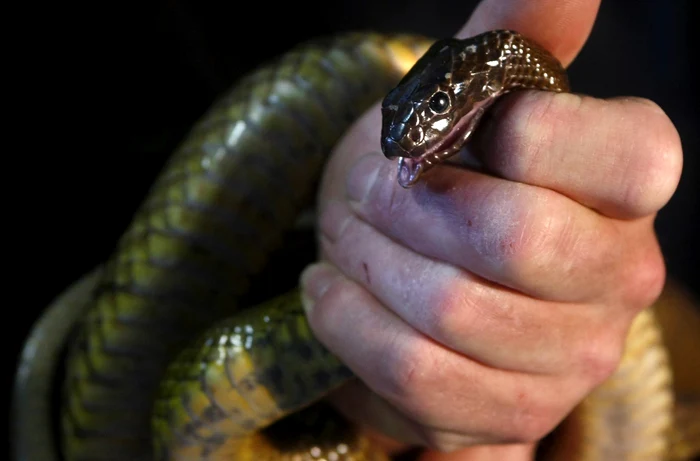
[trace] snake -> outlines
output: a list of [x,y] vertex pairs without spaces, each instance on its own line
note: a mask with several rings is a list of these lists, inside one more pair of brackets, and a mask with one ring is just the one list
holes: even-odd
[[[250,302],[250,290],[277,250],[284,246],[303,212],[313,206],[316,186],[329,153],[356,119],[382,98],[381,150],[390,162],[397,158],[397,182],[408,190],[436,166],[456,156],[474,132],[484,112],[503,95],[516,90],[570,91],[567,75],[559,61],[540,45],[513,30],[493,30],[465,39],[436,39],[412,34],[346,33],[308,41],[249,73],[215,101],[168,160],[109,258],[54,300],[34,326],[24,345],[16,374],[12,414],[13,458],[18,461],[85,460],[269,460],[386,461],[390,457],[324,401],[325,396],[354,378],[353,373],[315,338],[305,316],[298,287],[283,293],[264,287],[265,301]],[[633,323],[620,365],[612,377],[588,396],[543,443],[537,459],[596,460],[655,460],[686,459],[700,451],[699,392],[692,386],[683,406],[674,383],[673,358],[654,307],[643,311]]]

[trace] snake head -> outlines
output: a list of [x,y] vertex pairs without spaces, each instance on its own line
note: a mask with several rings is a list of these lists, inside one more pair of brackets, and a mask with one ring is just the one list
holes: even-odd
[[453,56],[454,44],[457,40],[447,39],[434,43],[382,102],[382,149],[385,156],[390,159],[398,157],[409,158],[418,158],[447,135],[453,128],[459,111],[451,78],[454,62]]
[[421,173],[459,151],[470,136],[483,110],[484,103],[501,91],[503,73],[485,64],[487,58],[473,40],[444,39],[434,43],[400,82],[385,98],[382,105],[382,133],[381,144],[384,155],[391,159],[399,157],[399,183],[407,188],[416,182]]
[[383,99],[381,144],[384,155],[390,159],[399,157],[399,183],[407,188],[415,183],[421,174],[458,152],[470,137],[487,107],[506,92],[516,88],[561,89],[559,76],[566,77],[563,70],[556,60],[514,31],[500,30],[485,33],[463,40],[451,38],[438,41],[431,46],[393,90]]
[[479,64],[486,62],[485,57],[475,44],[457,39],[444,39],[433,44],[392,91],[384,99],[382,105],[382,131],[381,144],[384,155],[390,159],[399,157],[399,183],[407,188],[416,182],[421,173],[459,151],[470,136],[482,111],[483,102],[492,97],[502,89],[502,74],[488,66]]

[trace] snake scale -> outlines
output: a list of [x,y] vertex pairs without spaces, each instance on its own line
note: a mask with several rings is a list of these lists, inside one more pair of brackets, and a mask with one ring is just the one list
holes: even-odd
[[[14,456],[19,460],[74,460],[388,460],[352,426],[317,400],[352,377],[352,373],[313,338],[296,291],[254,307],[242,305],[241,299],[299,213],[313,201],[314,188],[328,153],[354,120],[384,95],[383,150],[388,157],[400,156],[398,179],[407,188],[436,163],[455,153],[474,129],[482,112],[500,95],[517,88],[568,91],[565,72],[550,54],[513,31],[491,31],[466,40],[449,39],[438,42],[420,36],[353,33],[305,43],[248,75],[213,105],[173,154],[108,261],[59,297],[34,327],[20,359],[13,404]],[[651,460],[684,459],[700,449],[696,393],[687,406],[675,405],[669,356],[653,308],[639,315],[631,330],[623,360],[614,376],[584,401],[558,429],[542,458],[577,460]],[[68,343],[58,438],[52,433],[48,394],[52,388],[62,345]],[[432,84],[422,104],[404,104]]]

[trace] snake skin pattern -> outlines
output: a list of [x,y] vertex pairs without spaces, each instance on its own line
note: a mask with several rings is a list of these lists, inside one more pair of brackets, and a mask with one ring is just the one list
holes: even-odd
[[[199,121],[168,162],[108,262],[54,304],[27,341],[17,378],[14,403],[15,459],[45,461],[58,459],[59,447],[65,460],[272,460],[385,461],[389,459],[331,409],[314,402],[352,377],[350,372],[312,336],[296,291],[249,309],[240,301],[301,210],[312,201],[315,184],[328,153],[354,120],[398,83],[434,41],[408,35],[349,34],[304,44],[244,78]],[[686,441],[688,432],[674,431],[674,401],[668,357],[652,309],[641,315],[630,333],[627,352],[618,372],[589,398],[563,423],[543,459],[640,461],[669,459],[676,435]],[[53,442],[46,403],[40,399],[52,388],[57,352],[37,356],[35,351],[57,350],[77,318],[78,332],[70,344],[65,373],[60,443]],[[502,79],[479,81],[474,65],[459,71],[473,74],[474,84],[499,89],[491,97],[521,86],[547,89],[545,77],[526,62],[503,59]],[[494,31],[468,41],[449,40],[451,56],[473,48],[480,57],[502,52],[507,39],[524,40],[510,32]],[[396,144],[401,130],[411,128],[410,117],[402,116],[402,127],[388,127]],[[565,83],[548,89],[566,90]]]

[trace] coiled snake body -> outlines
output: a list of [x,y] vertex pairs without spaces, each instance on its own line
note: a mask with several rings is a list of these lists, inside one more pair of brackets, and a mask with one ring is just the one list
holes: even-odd
[[[254,308],[241,309],[239,300],[300,212],[313,198],[313,188],[327,154],[351,123],[369,106],[395,86],[384,102],[383,150],[388,157],[400,156],[399,181],[407,188],[436,163],[455,153],[470,135],[484,110],[500,95],[517,87],[567,91],[566,75],[557,61],[535,44],[510,31],[492,31],[465,41],[451,39],[436,43],[396,88],[396,84],[431,45],[432,39],[403,35],[351,34],[305,44],[246,77],[210,109],[172,156],[108,262],[57,300],[28,338],[17,375],[13,416],[16,458],[26,460],[57,460],[46,401],[60,347],[77,317],[80,325],[68,351],[61,416],[61,451],[67,460],[149,460],[154,459],[269,460],[275,459],[384,460],[388,458],[329,410],[312,404],[353,375],[312,336],[296,291]],[[586,400],[562,426],[553,451],[566,450],[566,459],[670,459],[673,399],[667,355],[651,310],[645,311],[633,325],[626,354],[616,375]],[[693,434],[683,433],[687,455],[692,451]],[[290,413],[285,421],[262,430]]]

